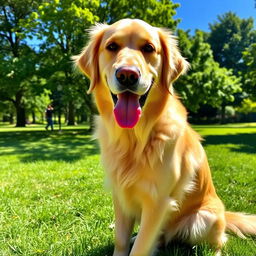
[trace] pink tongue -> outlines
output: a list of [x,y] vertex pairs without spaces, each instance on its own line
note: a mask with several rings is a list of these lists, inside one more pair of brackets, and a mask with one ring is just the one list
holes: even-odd
[[125,92],[118,95],[118,100],[114,109],[114,112],[115,118],[120,127],[125,128],[132,128],[136,125],[140,118],[141,114],[141,108],[139,102],[139,96],[135,94],[129,92]]

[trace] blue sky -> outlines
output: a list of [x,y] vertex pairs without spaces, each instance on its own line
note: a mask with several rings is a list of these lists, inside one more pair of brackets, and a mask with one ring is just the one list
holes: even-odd
[[180,7],[176,9],[177,13],[176,18],[181,18],[182,20],[177,27],[186,30],[190,29],[192,33],[196,29],[200,29],[205,31],[209,31],[209,23],[213,23],[217,20],[217,16],[225,13],[229,11],[235,12],[238,16],[242,18],[246,18],[253,17],[254,19],[254,27],[256,27],[256,0],[173,0],[174,3],[180,3]]

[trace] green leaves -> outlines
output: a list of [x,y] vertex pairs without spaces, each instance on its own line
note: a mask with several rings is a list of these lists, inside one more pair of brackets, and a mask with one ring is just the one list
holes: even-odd
[[[54,101],[54,95],[59,94],[57,88],[62,88],[61,93],[62,106],[66,109],[71,105],[78,109],[86,109],[90,116],[93,112],[91,98],[84,94],[88,85],[88,80],[75,74],[72,67],[71,56],[79,53],[88,40],[87,29],[96,22],[112,23],[123,18],[137,18],[142,19],[154,26],[166,27],[174,31],[179,21],[173,18],[179,5],[169,0],[129,0],[42,0],[0,0],[1,5],[0,14],[0,74],[0,91],[2,100],[16,102],[29,102],[28,97],[35,97],[43,92],[42,88],[45,87],[52,92],[51,96]],[[175,84],[176,88],[188,109],[196,112],[202,104],[209,104],[218,108],[222,105],[229,104],[235,99],[233,95],[241,91],[241,83],[245,94],[249,97],[256,97],[256,76],[255,72],[256,60],[256,33],[253,27],[253,19],[241,19],[231,12],[218,17],[218,22],[210,25],[211,32],[196,31],[193,37],[183,30],[178,30],[179,44],[183,55],[191,64],[191,68],[187,75],[180,78]],[[32,46],[35,41],[37,46]],[[42,81],[47,81],[44,86]]]
[[105,22],[112,23],[120,19],[125,18],[131,18],[142,19],[147,22],[154,26],[162,27],[166,27],[174,31],[179,21],[172,18],[176,14],[176,10],[180,4],[176,4],[171,1],[167,0],[158,1],[156,0],[140,0],[142,1],[132,0],[128,1],[124,0],[109,0],[107,1],[102,1],[99,10],[99,17],[101,22]]
[[247,68],[247,72],[243,72],[244,87],[249,96],[253,99],[251,100],[256,100],[256,56],[256,43],[253,44],[251,44],[248,48],[247,47],[243,53],[243,61]]
[[189,110],[196,112],[202,104],[207,104],[216,107],[220,107],[223,103],[234,102],[234,93],[240,92],[240,79],[233,75],[232,71],[225,68],[221,68],[219,64],[214,61],[212,51],[210,46],[204,39],[205,35],[203,32],[198,30],[194,36],[191,36],[183,31],[178,31],[178,36],[180,39],[180,47],[183,55],[187,57],[191,65],[191,68],[187,75],[183,76],[175,83],[175,87]]
[[38,20],[40,21],[37,27],[39,33],[44,36],[47,41],[56,45],[61,48],[62,52],[64,50],[70,54],[75,50],[71,48],[76,46],[76,40],[81,39],[85,39],[85,29],[86,29],[98,20],[98,18],[94,11],[99,7],[99,1],[93,1],[93,2],[84,0],[76,1],[65,0],[61,1],[54,0],[50,0],[41,4],[38,9]]
[[247,114],[251,112],[256,112],[256,102],[255,102],[250,99],[244,99],[241,105],[241,107],[240,105],[237,109],[239,112]]
[[210,31],[208,41],[210,44],[213,51],[214,59],[219,62],[221,67],[232,68],[236,75],[245,68],[242,61],[242,54],[245,49],[254,42],[256,41],[256,33],[254,29],[253,22],[253,18],[246,19],[242,19],[232,12],[229,12],[221,16],[218,16],[218,21],[213,24],[210,24]]

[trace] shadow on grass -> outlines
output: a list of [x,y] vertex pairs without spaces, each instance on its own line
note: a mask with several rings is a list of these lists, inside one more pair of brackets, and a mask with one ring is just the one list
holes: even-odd
[[[171,243],[166,247],[158,250],[157,254],[153,255],[160,256],[195,256],[212,255],[211,250],[210,251],[209,246],[192,246],[179,242],[176,241]],[[114,249],[114,245],[112,244],[108,244],[101,247],[96,248],[88,252],[80,249],[84,246],[81,246],[81,245],[74,249],[70,255],[75,256],[112,256]]]
[[100,247],[95,249],[89,252],[91,253],[87,254],[85,255],[92,256],[112,256],[114,249],[114,245],[105,245],[107,246]]
[[240,133],[242,134],[237,134],[231,135],[233,134],[227,135],[212,135],[204,136],[204,139],[203,144],[206,145],[218,145],[233,144],[234,146],[229,148],[231,151],[236,152],[251,154],[255,154],[256,152],[256,133]]
[[183,243],[179,241],[173,241],[165,248],[158,252],[157,256],[204,256],[209,255],[207,256],[213,255],[208,245],[199,245],[193,246]]
[[195,127],[197,130],[203,128],[201,129],[205,129],[207,126],[207,129],[222,129],[220,130],[227,129],[237,129],[235,130],[240,129],[247,129],[247,128],[251,129],[255,129],[256,127],[256,125],[247,125],[245,124],[244,126],[234,125],[236,124],[232,125],[232,124],[230,125],[195,125]]
[[[16,155],[19,160],[25,162],[45,160],[62,161],[70,162],[78,160],[87,156],[99,154],[99,149],[96,141],[91,141],[91,134],[85,129],[73,129],[69,130],[63,130],[62,134],[57,131],[52,132],[40,131],[8,131],[0,132],[0,152],[1,156]],[[212,135],[204,136],[203,145],[221,145],[230,144],[229,149],[234,152],[240,152],[250,154],[256,154],[256,133],[241,133],[239,134],[217,135]]]
[[25,162],[36,161],[49,160],[56,161],[54,160],[70,162],[75,161],[87,156],[92,155],[98,154],[99,152],[98,146],[96,142],[91,140],[91,135],[87,130],[83,129],[74,129],[72,130],[63,130],[61,134],[57,131],[52,132],[42,131],[22,131],[0,132],[0,152],[1,156],[6,156],[17,155],[18,160]]

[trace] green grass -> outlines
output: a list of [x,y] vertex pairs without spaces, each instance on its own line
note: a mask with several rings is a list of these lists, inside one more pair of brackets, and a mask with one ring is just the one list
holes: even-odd
[[[99,155],[99,149],[96,142],[92,140],[86,126],[71,127],[73,128],[64,127],[62,132],[46,132],[42,126],[30,126],[26,128],[15,128],[5,125],[0,125],[0,255],[40,255],[111,256],[113,248],[113,211],[110,193],[103,188],[104,173],[100,164]],[[212,170],[213,177],[218,193],[229,210],[256,213],[256,192],[255,188],[256,180],[256,124],[249,125],[195,126],[195,129],[204,137],[204,144]],[[233,256],[256,256],[256,241],[252,238],[245,240],[239,239],[230,235],[228,243],[224,250],[222,255]],[[178,255],[208,256],[213,255],[210,248],[206,245],[196,246],[192,248],[186,245],[174,243],[158,254],[159,256]]]

